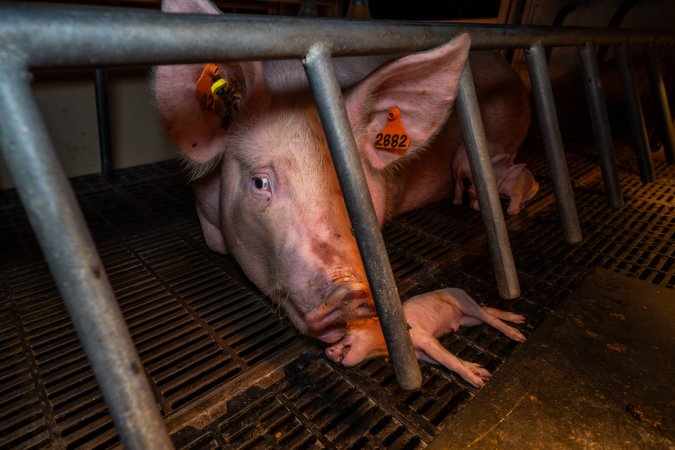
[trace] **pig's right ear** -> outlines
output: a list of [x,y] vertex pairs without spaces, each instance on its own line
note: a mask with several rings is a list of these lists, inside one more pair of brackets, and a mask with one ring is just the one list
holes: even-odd
[[213,161],[226,149],[227,129],[242,108],[253,109],[252,104],[264,100],[266,91],[261,61],[218,65],[220,75],[228,81],[229,87],[226,104],[216,112],[202,109],[196,89],[196,84],[205,66],[201,65],[173,65],[156,67],[154,74],[154,89],[160,115],[167,128],[170,137],[179,148],[191,160],[198,164]]
[[409,136],[409,147],[406,154],[411,154],[427,145],[443,126],[454,104],[461,75],[466,62],[470,43],[469,34],[461,34],[442,46],[427,51],[409,55],[383,65],[345,94],[345,104],[361,150],[368,161],[375,169],[381,169],[400,157],[397,153],[375,148],[375,141],[387,122],[387,116],[392,107],[398,107],[403,125]]

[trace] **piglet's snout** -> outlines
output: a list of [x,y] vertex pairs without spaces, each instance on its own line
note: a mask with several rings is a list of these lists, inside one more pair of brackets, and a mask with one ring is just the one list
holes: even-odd
[[306,317],[309,328],[314,336],[325,342],[331,343],[340,339],[344,334],[347,320],[359,317],[369,317],[375,315],[373,300],[367,285],[360,282],[353,281],[339,284],[330,292],[325,301],[308,313]]

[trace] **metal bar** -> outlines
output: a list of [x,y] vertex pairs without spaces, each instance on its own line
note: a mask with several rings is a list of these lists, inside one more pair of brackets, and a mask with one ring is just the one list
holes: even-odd
[[139,449],[152,448],[173,449],[146,376],[110,286],[107,276],[68,181],[56,156],[31,91],[29,81],[30,75],[19,65],[8,67],[7,58],[3,58],[5,65],[0,67],[0,130],[0,149],[29,219],[88,358],[125,447]]
[[619,63],[619,68],[623,86],[624,98],[629,126],[633,139],[638,167],[641,179],[645,183],[654,181],[655,174],[650,152],[650,146],[637,85],[634,76],[632,59],[629,53],[627,46],[622,44],[615,47]]
[[556,110],[542,42],[540,42],[526,50],[526,58],[532,84],[532,91],[550,171],[554,191],[561,220],[563,234],[567,242],[571,244],[581,242],[582,236],[566,162]]
[[507,299],[520,297],[520,289],[503,213],[500,201],[490,155],[487,149],[486,138],[469,62],[462,72],[457,99],[458,112],[473,178],[477,193],[481,212],[499,291],[501,297]]
[[108,176],[112,171],[112,161],[111,138],[109,112],[108,91],[108,85],[106,69],[100,68],[95,68],[95,84],[96,104],[98,125],[100,158],[101,164],[101,173]]
[[375,213],[349,120],[342,98],[341,90],[335,75],[330,53],[324,45],[318,43],[310,49],[303,62],[317,106],[332,157],[373,296],[378,315],[397,380],[403,389],[418,389],[421,385],[421,374],[412,342],[404,317],[401,303],[378,222]]
[[648,54],[648,70],[651,89],[656,99],[656,102],[660,111],[659,118],[666,160],[670,164],[675,164],[675,134],[667,93],[659,65],[656,50],[652,44],[647,50]]
[[591,119],[598,148],[598,152],[604,184],[608,199],[608,205],[612,208],[618,208],[623,205],[623,201],[614,152],[614,147],[602,83],[600,79],[596,48],[593,43],[588,43],[578,49],[581,66],[585,81],[584,85],[591,115]]
[[0,7],[0,42],[11,43],[25,55],[29,67],[99,67],[119,65],[203,62],[209,60],[227,61],[302,58],[314,42],[330,43],[332,56],[398,53],[428,49],[446,42],[460,33],[467,32],[471,35],[473,49],[528,48],[538,41],[547,46],[576,46],[591,42],[603,45],[619,42],[669,44],[675,43],[675,34],[671,31],[656,31],[594,28],[452,24],[273,17],[166,14],[155,11],[125,11],[103,8],[94,10],[13,5]]

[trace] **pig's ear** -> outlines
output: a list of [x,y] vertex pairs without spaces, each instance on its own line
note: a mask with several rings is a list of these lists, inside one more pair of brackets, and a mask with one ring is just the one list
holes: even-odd
[[[215,111],[203,110],[196,89],[196,84],[206,64],[158,66],[154,72],[154,90],[160,115],[168,130],[169,135],[183,153],[197,165],[215,160],[224,151],[227,137],[226,129],[243,107],[253,108],[252,104],[265,99],[267,90],[265,86],[262,66],[260,62],[218,64],[220,76],[228,81],[229,88],[225,102]],[[220,14],[217,8],[208,0],[163,0],[162,11],[174,13],[187,13]]]
[[264,99],[266,89],[263,77],[262,62],[246,62],[218,65],[220,75],[227,80],[230,87],[225,104],[213,111],[203,109],[196,91],[196,83],[204,69],[205,65],[176,65],[156,67],[154,74],[154,87],[159,113],[168,130],[169,135],[176,145],[195,163],[202,163],[214,160],[225,148],[228,126],[236,117],[242,108],[253,109],[252,105]]
[[461,74],[467,59],[470,42],[469,34],[462,34],[443,45],[434,49],[406,56],[383,65],[345,94],[345,103],[361,148],[369,162],[375,169],[381,169],[400,156],[390,151],[375,149],[375,140],[386,124],[388,113],[392,107],[397,107],[401,112],[401,118],[404,128],[410,136],[408,155],[423,147],[440,131],[453,107]]

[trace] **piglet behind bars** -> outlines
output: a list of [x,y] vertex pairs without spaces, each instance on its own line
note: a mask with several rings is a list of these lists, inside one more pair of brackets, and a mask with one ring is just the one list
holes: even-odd
[[[345,338],[352,323],[375,317],[374,305],[317,111],[300,61],[249,61],[157,67],[154,82],[159,111],[171,137],[186,157],[193,180],[198,216],[207,246],[215,252],[231,254],[258,288],[282,306],[299,331],[334,346]],[[463,142],[457,119],[451,114],[460,77],[468,56],[470,41],[465,33],[439,47],[383,63],[383,59],[370,57],[338,58],[334,63],[379,225],[392,216],[450,197],[457,174],[451,172],[453,157]],[[470,57],[488,139],[505,155],[514,155],[526,135],[530,119],[529,103],[523,84],[507,64],[496,53],[482,52]],[[164,0],[162,6],[164,12],[219,14],[208,0]]]
[[[526,319],[521,315],[492,308],[482,308],[463,290],[450,288],[435,291],[413,297],[403,303],[404,313],[418,358],[425,361],[442,365],[457,373],[468,382],[477,387],[483,387],[485,381],[491,376],[490,372],[477,364],[463,360],[452,354],[442,346],[437,339],[451,332],[456,332],[460,326],[472,326],[485,323],[495,328],[513,340],[524,342],[526,338],[521,332],[502,321],[522,324]],[[345,337],[334,345],[327,348],[325,352],[330,359],[346,366],[353,366],[369,358],[386,355],[387,349],[378,318],[353,320],[348,325]]]

